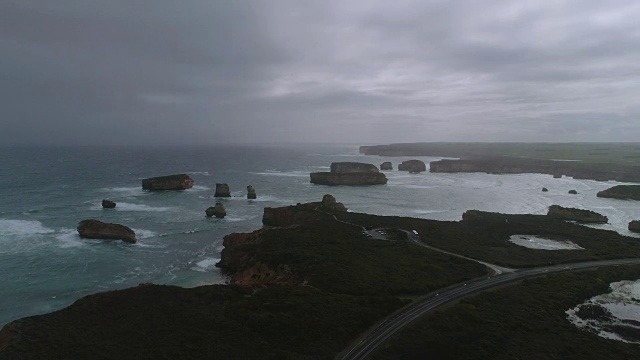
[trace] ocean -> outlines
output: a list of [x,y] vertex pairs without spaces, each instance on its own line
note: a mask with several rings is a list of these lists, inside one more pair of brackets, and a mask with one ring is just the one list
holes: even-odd
[[[225,276],[214,265],[220,259],[223,237],[228,233],[250,231],[261,227],[263,207],[275,207],[320,200],[324,194],[331,193],[351,211],[457,221],[465,210],[472,209],[510,213],[544,214],[551,204],[594,210],[609,217],[610,224],[594,226],[638,237],[627,230],[628,221],[640,218],[640,207],[630,201],[596,198],[596,192],[620,183],[561,178],[538,174],[502,175],[478,174],[410,174],[394,170],[385,172],[389,180],[387,185],[363,187],[333,187],[309,184],[309,172],[328,171],[331,162],[352,161],[372,163],[379,166],[383,161],[391,161],[395,169],[400,161],[415,158],[428,162],[440,159],[432,157],[384,157],[359,155],[357,145],[283,145],[272,146],[150,147],[18,147],[0,148],[0,327],[14,319],[58,310],[89,294],[134,286],[148,282],[189,287],[226,282]],[[90,218],[126,225],[134,229],[138,237],[138,244],[80,239],[75,229],[79,221]],[[187,172],[196,183],[191,190],[173,192],[148,192],[141,189],[141,178]],[[224,219],[206,218],[204,210],[218,200],[224,202],[228,214]],[[218,199],[213,197],[216,183],[229,183],[232,198]],[[259,195],[256,200],[246,200],[246,185],[252,185]],[[117,201],[116,210],[101,209],[101,199]],[[567,194],[570,189],[578,190],[578,195]]]

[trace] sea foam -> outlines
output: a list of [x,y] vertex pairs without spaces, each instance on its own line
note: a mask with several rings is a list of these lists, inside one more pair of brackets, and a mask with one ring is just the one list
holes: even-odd
[[0,219],[0,236],[26,236],[35,235],[55,233],[55,230],[45,227],[41,222],[34,220],[16,220]]

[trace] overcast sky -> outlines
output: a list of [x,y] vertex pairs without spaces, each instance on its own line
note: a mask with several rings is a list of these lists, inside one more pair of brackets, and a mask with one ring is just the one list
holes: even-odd
[[361,144],[424,141],[640,141],[640,1],[588,0],[509,1],[477,0],[455,1],[353,0],[349,1],[97,0],[1,0],[0,9],[0,142],[47,144],[197,144],[271,142],[345,142]]

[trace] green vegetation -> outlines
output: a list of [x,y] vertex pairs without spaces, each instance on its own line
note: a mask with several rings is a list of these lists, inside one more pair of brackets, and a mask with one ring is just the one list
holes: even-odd
[[386,294],[390,295],[421,294],[486,274],[486,268],[480,264],[420,247],[408,241],[373,240],[364,236],[359,228],[330,219],[307,223],[294,228],[273,229],[262,234],[263,242],[254,248],[251,260],[242,265],[247,268],[258,262],[269,264],[273,268],[283,265],[290,267],[293,273],[301,275],[311,286],[328,292],[358,295]]
[[[612,231],[591,228],[551,218],[545,215],[511,215],[482,212],[476,212],[481,217],[458,222],[454,222],[398,217],[391,217],[352,213],[334,213],[342,220],[366,226],[381,227],[395,227],[409,230],[416,229],[420,234],[421,241],[432,246],[498,265],[510,267],[528,267],[571,262],[640,257],[640,243],[636,239],[624,236]],[[526,248],[507,241],[513,235],[535,235],[558,240],[569,240],[584,248],[584,250],[546,250]]]
[[636,200],[640,200],[640,185],[618,185],[611,188],[598,192],[597,196],[607,198],[625,199]]
[[[119,291],[109,292],[86,297],[65,309],[51,314],[23,319],[13,323],[0,334],[0,356],[3,360],[16,359],[299,359],[331,359],[353,339],[378,320],[402,306],[403,302],[396,298],[380,296],[373,297],[332,294],[305,287],[271,286],[253,294],[231,286],[214,285],[188,289],[170,286],[146,285]],[[15,339],[2,339],[11,331]]]
[[520,284],[485,293],[466,299],[451,307],[421,319],[395,335],[373,358],[378,360],[387,359],[505,359],[537,360],[542,359],[640,359],[640,346],[604,339],[594,334],[577,328],[566,319],[565,311],[593,296],[608,292],[608,287],[611,282],[623,280],[635,280],[640,278],[640,266],[627,266],[553,275],[527,280]]
[[449,143],[444,142],[440,143],[414,143],[368,146],[362,146],[359,152],[374,155],[401,156],[430,156],[453,157],[493,157],[502,156],[549,160],[559,159],[564,160],[579,160],[583,162],[609,164],[640,165],[640,143]]

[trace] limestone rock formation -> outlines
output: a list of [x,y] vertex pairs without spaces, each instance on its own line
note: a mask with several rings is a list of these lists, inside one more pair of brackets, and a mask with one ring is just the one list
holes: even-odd
[[426,171],[426,165],[423,161],[417,160],[407,160],[398,165],[398,170],[401,171],[408,171],[411,173],[418,173]]
[[216,183],[216,186],[215,197],[231,197],[230,190],[228,184],[224,183]]
[[575,190],[569,190],[568,193],[571,194],[577,194],[579,193]]
[[393,170],[393,168],[392,163],[387,161],[388,162],[383,162],[380,166],[380,170]]
[[325,194],[323,197],[322,202],[322,206],[330,210],[341,211],[347,211],[347,209],[343,204],[336,201],[335,197],[329,194]]
[[129,243],[136,243],[137,239],[134,231],[128,227],[118,224],[106,223],[93,219],[88,219],[80,222],[77,228],[77,230],[81,238],[115,240],[122,240]]
[[315,184],[328,185],[369,185],[386,184],[387,180],[386,176],[378,170],[376,166],[371,164],[352,162],[336,162],[332,163],[330,172],[318,172],[310,174],[310,182]]
[[550,206],[548,211],[547,216],[563,220],[575,221],[585,223],[607,223],[609,219],[605,216],[590,210],[586,210],[571,208],[567,208],[557,205]]
[[622,199],[635,200],[640,200],[640,185],[618,185],[611,188],[601,191],[597,193],[597,197],[608,198]]
[[247,187],[247,199],[256,199],[257,197],[257,195],[255,189],[250,185],[248,186]]
[[103,199],[102,202],[102,206],[103,208],[112,209],[116,207],[116,203],[112,201],[107,199]]
[[352,162],[332,162],[330,168],[331,173],[339,174],[350,173],[377,173],[379,172],[378,168],[374,165],[366,163]]
[[215,216],[217,218],[224,218],[226,215],[226,210],[224,206],[221,202],[217,202],[214,207],[210,207],[205,210],[205,212],[207,217],[211,217]]
[[640,233],[640,220],[634,220],[629,223],[628,228],[631,231]]
[[157,191],[164,190],[183,190],[187,189],[192,188],[194,182],[192,178],[185,174],[178,174],[174,175],[164,176],[144,179],[142,181],[142,188],[145,190]]
[[545,187],[543,187],[542,190],[542,192],[548,192],[548,189]]

